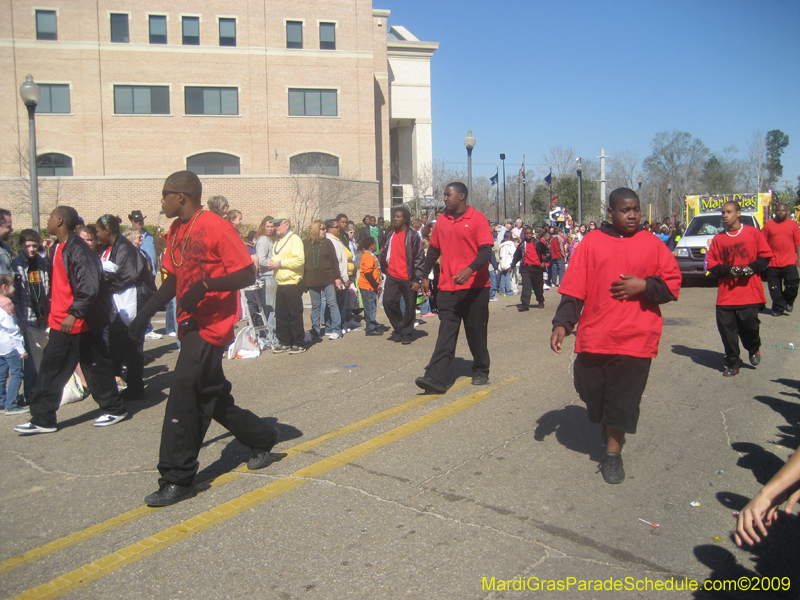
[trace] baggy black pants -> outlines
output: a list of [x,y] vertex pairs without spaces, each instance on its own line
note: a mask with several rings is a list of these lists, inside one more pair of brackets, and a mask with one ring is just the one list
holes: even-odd
[[[401,280],[387,274],[385,283],[383,300],[384,310],[395,332],[402,337],[409,337],[413,335],[416,310],[415,295],[411,287],[413,283],[409,280]],[[405,313],[400,311],[400,301],[401,297],[405,299]]]
[[782,312],[786,311],[787,305],[793,305],[798,295],[798,287],[800,284],[800,278],[796,265],[789,265],[784,267],[768,267],[766,274],[766,278],[771,299],[772,299],[772,311]]
[[127,368],[126,383],[130,392],[136,392],[144,390],[143,375],[144,361],[143,350],[144,338],[135,341],[128,335],[128,328],[122,321],[118,315],[109,327],[108,335],[109,343],[109,350],[113,366],[114,375],[118,377],[121,373],[123,362]]
[[277,286],[275,311],[276,325],[276,335],[280,344],[286,346],[304,346],[303,304],[302,300],[303,288],[300,284],[286,284]]
[[75,334],[66,334],[51,328],[47,345],[44,350],[36,385],[30,399],[31,423],[43,427],[55,427],[57,423],[56,412],[59,408],[64,388],[79,363],[94,398],[105,414],[125,415],[125,406],[119,395],[113,372],[111,359],[101,331],[91,331]]
[[222,360],[225,348],[211,344],[202,338],[196,330],[184,334],[164,414],[158,469],[161,475],[159,484],[170,483],[180,485],[191,485],[198,468],[197,459],[204,437],[212,419],[230,431],[240,443],[254,450],[270,450],[277,441],[277,431],[252,412],[236,406],[231,391],[231,385],[223,375]]
[[473,357],[472,375],[488,375],[490,364],[487,335],[489,311],[488,307],[490,287],[460,290],[454,292],[439,290],[438,297],[438,314],[440,322],[437,341],[433,354],[426,369],[425,376],[444,386],[447,382],[452,362],[454,358],[461,322],[463,321],[468,344]]
[[760,334],[759,306],[755,305],[739,308],[731,308],[717,305],[716,310],[716,318],[718,330],[721,336],[725,353],[725,367],[738,368],[742,363],[740,356],[739,338],[750,355],[758,351],[761,345]]
[[530,306],[531,290],[534,290],[537,303],[544,303],[543,288],[543,279],[544,267],[537,265],[523,265],[521,270],[522,276],[522,288],[520,300],[523,306]]

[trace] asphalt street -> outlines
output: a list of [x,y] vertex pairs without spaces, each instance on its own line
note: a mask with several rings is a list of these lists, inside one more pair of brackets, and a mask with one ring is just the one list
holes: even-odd
[[[490,304],[489,341],[492,363],[489,387],[470,386],[468,349],[462,333],[448,393],[424,396],[414,384],[433,350],[438,324],[433,318],[418,327],[416,341],[408,346],[353,331],[340,340],[319,342],[303,355],[271,355],[224,362],[237,402],[277,425],[284,459],[259,472],[246,471],[249,451],[217,424],[212,424],[200,456],[200,493],[193,499],[160,510],[144,507],[143,497],[157,488],[157,459],[163,411],[177,352],[174,340],[147,341],[145,349],[156,359],[144,369],[150,397],[128,405],[130,418],[109,428],[91,426],[99,411],[92,398],[60,409],[58,433],[22,438],[11,429],[25,418],[6,416],[0,432],[0,520],[0,594],[4,597],[105,599],[309,599],[660,598],[798,598],[800,594],[800,539],[797,516],[782,519],[758,548],[738,549],[731,539],[735,515],[799,445],[800,351],[775,346],[800,345],[800,311],[776,319],[762,312],[762,363],[731,378],[722,378],[722,348],[714,318],[715,287],[685,287],[678,302],[663,306],[665,328],[646,390],[637,434],[629,437],[623,453],[627,479],[615,487],[604,483],[597,467],[603,451],[599,427],[591,424],[572,384],[573,337],[566,338],[562,356],[549,350],[549,334],[559,294],[546,291],[546,308],[518,313],[514,296]],[[711,592],[686,590],[690,582],[721,584],[735,580],[740,587],[779,586],[780,590]],[[599,583],[618,590],[581,589]],[[679,591],[656,591],[655,584],[671,586]]]

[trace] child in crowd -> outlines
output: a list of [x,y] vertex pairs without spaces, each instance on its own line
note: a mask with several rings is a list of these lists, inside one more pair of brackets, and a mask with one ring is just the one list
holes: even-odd
[[376,318],[378,297],[381,292],[381,273],[375,253],[377,246],[376,240],[366,232],[359,242],[363,251],[360,264],[360,273],[358,281],[358,286],[360,290],[363,306],[366,326],[365,335],[370,336],[380,336],[382,332]]
[[563,296],[554,318],[550,347],[560,355],[563,338],[580,322],[575,346],[574,383],[581,400],[586,403],[590,422],[603,424],[606,452],[600,466],[604,480],[611,485],[621,483],[625,476],[621,454],[625,433],[636,433],[642,395],[647,382],[652,358],[656,356],[663,325],[659,305],[677,299],[680,290],[681,274],[675,259],[663,243],[640,226],[641,213],[639,198],[633,190],[621,187],[610,194],[608,212],[610,224],[604,222],[597,233],[585,237],[578,247],[559,291]]
[[[23,366],[22,361],[28,357],[24,345],[24,339],[14,318],[4,310],[0,310],[0,389],[3,393],[2,398],[4,402],[5,414],[20,414],[29,412],[29,408],[17,405],[17,398],[23,375]],[[0,274],[0,295],[9,298],[13,298],[15,290],[14,279],[10,274]],[[8,386],[5,385],[8,379]]]

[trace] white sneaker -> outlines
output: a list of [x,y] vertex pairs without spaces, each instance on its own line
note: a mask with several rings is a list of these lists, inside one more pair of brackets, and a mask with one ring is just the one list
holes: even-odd
[[57,428],[53,427],[53,428],[38,426],[32,423],[33,422],[29,422],[14,427],[14,431],[21,435],[30,435],[48,433],[56,432]]
[[500,300],[496,297],[494,298],[490,298],[489,301],[492,302],[497,302]]
[[159,334],[154,331],[151,332],[146,334],[144,338],[152,340],[157,340],[162,339],[163,335]]
[[327,337],[332,340],[336,340],[341,338],[342,336],[341,334],[337,333],[329,333],[331,334],[326,334],[326,338]]
[[177,337],[177,333],[175,332],[171,332],[167,334],[168,336],[173,338]]
[[550,286],[546,284],[543,285],[543,290],[549,290],[550,288]]
[[127,413],[123,413],[122,415],[118,415],[104,414],[97,418],[94,422],[94,427],[103,427],[112,425],[117,423],[123,420],[127,417]]

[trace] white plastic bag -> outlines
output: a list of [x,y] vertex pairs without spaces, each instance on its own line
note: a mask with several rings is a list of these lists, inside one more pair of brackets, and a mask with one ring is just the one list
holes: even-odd
[[260,354],[260,350],[259,345],[256,339],[254,328],[249,325],[241,328],[237,334],[233,343],[229,346],[227,354],[228,359],[241,358],[257,358]]
[[126,326],[130,324],[137,314],[137,288],[133,286],[112,295],[116,309],[121,319]]
[[62,406],[80,401],[84,399],[84,389],[79,378],[75,372],[73,374],[62,392],[62,397],[60,405]]

